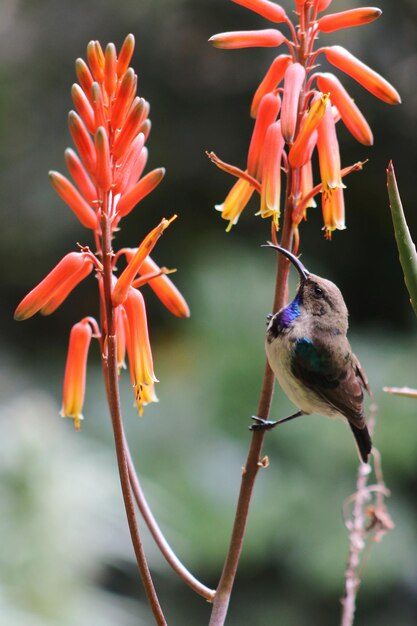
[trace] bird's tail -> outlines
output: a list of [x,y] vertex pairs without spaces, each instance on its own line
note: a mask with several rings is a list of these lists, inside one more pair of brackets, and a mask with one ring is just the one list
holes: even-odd
[[368,460],[368,455],[370,454],[372,447],[372,443],[370,435],[368,430],[366,426],[362,429],[359,428],[350,422],[349,423],[357,444],[361,458],[366,464]]

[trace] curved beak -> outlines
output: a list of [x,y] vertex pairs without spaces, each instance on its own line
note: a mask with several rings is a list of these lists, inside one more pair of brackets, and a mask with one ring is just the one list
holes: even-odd
[[286,249],[274,244],[270,242],[266,242],[268,243],[261,246],[273,249],[282,254],[290,260],[297,270],[300,276],[301,281],[303,282],[309,279],[310,275],[308,271],[301,262],[296,256]]

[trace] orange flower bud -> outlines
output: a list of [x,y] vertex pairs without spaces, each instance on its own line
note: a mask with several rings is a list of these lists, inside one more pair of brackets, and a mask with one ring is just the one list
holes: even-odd
[[332,0],[315,0],[315,7],[314,7],[317,12],[321,12],[327,9],[330,4],[331,4]]
[[175,216],[169,220],[163,218],[159,225],[152,230],[145,238],[140,245],[135,254],[126,267],[118,279],[112,293],[112,300],[113,306],[117,306],[123,303],[126,299],[128,295],[130,287],[141,266],[145,259],[151,251],[164,231],[176,217]]
[[129,64],[133,55],[135,43],[134,35],[129,34],[125,39],[121,47],[117,63],[117,76],[120,77],[128,70]]
[[248,153],[247,168],[248,174],[259,180],[260,180],[262,169],[263,150],[266,133],[269,127],[277,118],[280,109],[281,101],[277,93],[269,93],[262,97],[259,107],[258,114],[256,118]]
[[87,128],[90,133],[94,134],[95,130],[95,123],[94,112],[89,100],[82,89],[78,84],[74,84],[71,89],[71,94],[74,105],[77,111]]
[[283,137],[287,143],[292,143],[297,125],[299,100],[305,79],[305,69],[300,63],[292,63],[286,70],[284,78],[284,90],[281,114],[281,125]]
[[288,19],[285,10],[280,6],[268,0],[231,0],[234,2],[257,13],[270,21],[277,23],[285,22]]
[[49,177],[50,181],[55,190],[65,203],[70,207],[81,223],[81,224],[87,228],[95,229],[97,226],[97,218],[94,211],[70,181],[64,176],[58,172],[54,171],[49,171]]
[[324,16],[318,20],[318,27],[320,31],[328,33],[345,28],[348,28],[363,25],[371,22],[377,19],[383,12],[378,8],[370,7],[363,7],[327,15]]
[[288,156],[291,166],[295,168],[303,166],[307,161],[311,159],[311,152],[309,142],[314,132],[320,123],[325,113],[329,96],[327,95],[322,95],[315,99],[303,122],[300,130],[295,141],[290,150]]
[[101,126],[97,130],[95,137],[95,144],[97,159],[96,181],[99,188],[103,191],[108,191],[112,185],[112,176],[110,158],[110,151],[108,137],[105,129]]
[[324,189],[330,189],[341,188],[344,186],[341,179],[340,167],[341,169],[339,146],[336,134],[335,124],[332,113],[331,107],[327,105],[324,116],[318,128],[318,134],[317,145],[319,156],[320,173]]
[[252,47],[273,47],[280,46],[285,40],[284,35],[279,31],[275,29],[266,29],[262,30],[242,31],[236,31],[221,33],[213,36],[208,40],[214,47],[224,49],[236,49]]
[[129,68],[124,75],[115,100],[112,107],[111,121],[111,125],[114,130],[121,128],[135,96],[136,88],[137,78],[132,68]]
[[130,146],[122,161],[116,164],[113,187],[114,194],[118,193],[122,194],[126,191],[130,190],[133,185],[138,181],[143,171],[147,161],[148,151],[144,146],[144,137],[142,133],[139,133]]
[[44,316],[52,314],[63,303],[74,288],[85,278],[91,273],[93,267],[91,263],[85,262],[78,271],[74,272],[68,279],[62,281],[53,293],[49,294],[52,295],[42,307],[39,312]]
[[118,159],[125,153],[130,144],[140,131],[141,124],[146,118],[149,112],[149,104],[142,98],[136,98],[126,119],[123,126],[114,143],[112,152],[115,158]]
[[72,177],[79,189],[82,195],[90,204],[94,204],[97,200],[97,191],[76,153],[74,150],[69,148],[65,150],[65,159],[67,167]]
[[96,156],[93,142],[84,124],[79,116],[74,111],[70,111],[68,119],[70,132],[81,159],[83,163],[90,175],[94,176],[96,167]]
[[82,58],[78,58],[75,63],[76,76],[81,87],[90,102],[92,98],[91,89],[93,81],[93,78],[90,71],[88,67]]
[[104,79],[104,67],[105,61],[102,49],[100,44],[97,40],[95,41],[90,41],[87,47],[87,58],[90,69],[95,81],[102,83]]
[[229,224],[225,231],[230,231],[233,225],[236,224],[242,212],[248,203],[254,191],[254,187],[246,180],[240,177],[229,192],[223,204],[215,205],[215,209],[221,212],[221,215],[223,219],[229,220]]
[[[149,285],[166,308],[174,315],[181,318],[186,318],[190,317],[190,310],[184,298],[172,281],[164,274],[150,280]],[[147,256],[144,260],[140,267],[139,272],[142,275],[153,272],[160,271],[160,267],[152,260],[150,256]]]
[[343,230],[346,228],[345,223],[345,211],[343,189],[339,187],[340,188],[323,190],[322,195],[322,210],[324,225],[326,239],[331,239],[333,230]]
[[88,256],[81,252],[71,252],[64,256],[61,260],[39,284],[25,296],[18,306],[13,317],[18,321],[22,321],[29,318],[45,307],[65,282],[67,289],[67,296],[82,279],[81,272],[87,266],[86,274],[91,272],[93,265],[91,260]]
[[359,83],[372,94],[389,104],[399,104],[401,100],[400,96],[393,86],[381,76],[341,46],[322,47],[322,51],[330,63],[350,76]]
[[139,129],[139,132],[144,134],[145,142],[146,142],[149,136],[151,129],[151,121],[148,119],[146,119],[141,125]]
[[80,422],[83,418],[82,412],[84,401],[85,393],[87,358],[92,335],[92,330],[88,321],[83,320],[73,326],[70,334],[69,345],[65,370],[63,390],[63,399],[61,411],[61,417],[72,417],[74,420],[74,426],[77,431],[80,427]]
[[316,74],[317,85],[322,92],[329,92],[332,103],[336,106],[344,123],[353,136],[361,143],[365,145],[373,145],[373,137],[372,132],[366,120],[337,77],[330,73]]
[[102,91],[100,85],[95,81],[92,86],[92,103],[94,114],[95,123],[94,130],[92,134],[94,135],[96,129],[100,126],[107,128],[107,115],[104,107]]
[[278,231],[280,211],[281,179],[281,162],[284,145],[284,141],[281,131],[281,122],[279,121],[270,125],[267,131],[265,140],[264,151],[262,177],[261,202],[260,214],[262,218],[273,217],[275,227]]
[[292,57],[288,55],[280,55],[275,58],[256,91],[251,104],[251,115],[254,119],[256,117],[260,101],[265,94],[270,92],[277,88],[283,77],[288,66],[292,61]]
[[129,190],[121,197],[117,206],[117,210],[119,217],[124,217],[143,199],[158,186],[165,174],[165,168],[157,168],[150,172],[136,183],[136,185]]
[[130,288],[128,295],[123,306],[126,312],[128,333],[126,333],[129,368],[139,412],[141,415],[143,411],[143,404],[147,401],[144,400],[142,387],[150,385],[158,381],[154,373],[152,353],[149,338],[146,311],[144,300],[140,292],[136,289]]
[[109,43],[106,47],[105,54],[104,80],[104,84],[106,92],[110,101],[115,91],[117,82],[117,76],[116,72],[117,64],[117,56],[116,49],[113,43]]

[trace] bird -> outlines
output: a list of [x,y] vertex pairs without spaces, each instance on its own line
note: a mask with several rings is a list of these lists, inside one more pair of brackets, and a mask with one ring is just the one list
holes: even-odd
[[373,397],[366,375],[347,340],[348,322],[348,311],[341,292],[333,282],[309,272],[298,258],[285,248],[268,242],[266,246],[285,256],[296,268],[301,279],[294,299],[275,314],[269,314],[265,342],[266,355],[270,366],[282,389],[299,410],[295,413],[278,421],[270,421],[254,416],[250,430],[267,430],[303,415],[315,413],[330,417],[342,416],[347,420],[355,438],[361,460],[366,464],[372,448],[372,442],[366,423],[364,411],[364,389]]

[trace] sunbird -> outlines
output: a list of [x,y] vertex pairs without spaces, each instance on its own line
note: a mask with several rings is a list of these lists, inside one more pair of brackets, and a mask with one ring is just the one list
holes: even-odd
[[252,430],[269,429],[300,416],[315,413],[331,417],[342,416],[347,419],[356,441],[362,461],[366,463],[372,447],[370,435],[366,425],[363,402],[365,389],[372,396],[366,376],[347,339],[348,321],[348,311],[340,290],[333,282],[309,272],[295,255],[279,246],[268,242],[268,246],[287,257],[299,272],[300,282],[294,299],[274,315],[269,315],[265,344],[268,362],[282,389],[299,410],[295,413],[277,421],[270,421],[254,416]]

